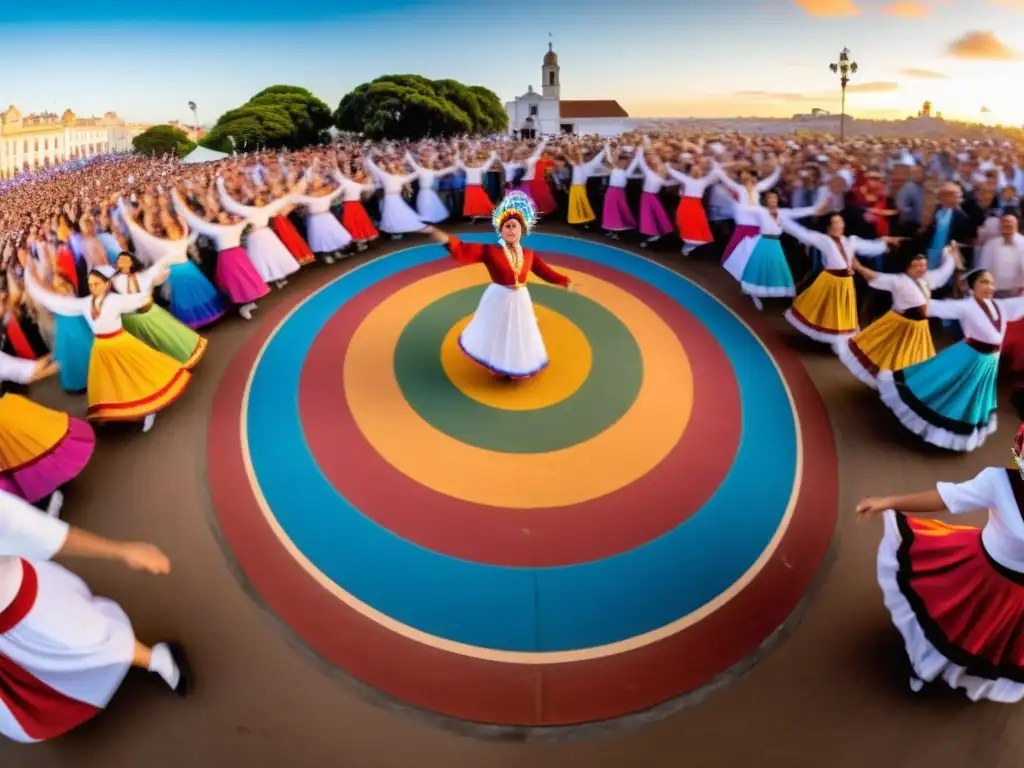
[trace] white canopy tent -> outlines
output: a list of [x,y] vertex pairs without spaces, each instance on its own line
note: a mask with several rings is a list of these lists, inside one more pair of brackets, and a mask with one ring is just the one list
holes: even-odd
[[227,153],[220,152],[200,146],[197,147],[180,161],[185,164],[193,164],[213,162],[229,157]]

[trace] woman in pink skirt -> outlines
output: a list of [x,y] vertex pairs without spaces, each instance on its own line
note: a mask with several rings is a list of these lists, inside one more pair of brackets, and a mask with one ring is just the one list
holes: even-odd
[[765,179],[758,181],[753,171],[747,170],[740,171],[740,183],[730,179],[721,166],[716,163],[713,170],[719,181],[727,187],[739,203],[734,214],[736,227],[722,257],[722,261],[724,265],[738,245],[746,239],[757,237],[760,233],[760,215],[756,212],[760,205],[760,195],[776,186],[780,178],[782,169],[781,165],[777,165],[772,173]]
[[631,157],[624,155],[625,148],[614,149],[609,145],[605,146],[605,160],[612,169],[609,175],[609,180],[602,207],[602,228],[612,239],[618,239],[621,232],[635,230],[637,226],[636,220],[629,205],[626,190],[630,178],[642,178],[643,174],[637,172],[642,151],[634,150]]
[[[64,497],[59,489],[82,471],[90,459],[95,446],[95,435],[90,425],[65,413],[45,408],[22,396],[8,393],[0,395],[0,489],[34,504],[45,505],[49,514],[58,515]],[[26,385],[55,374],[59,367],[47,358],[29,361],[0,353],[0,381]]]
[[659,194],[664,186],[673,185],[679,183],[668,175],[667,168],[659,156],[653,155],[649,164],[643,147],[639,147],[637,151],[639,162],[639,168],[643,175],[644,181],[639,213],[639,231],[648,238],[640,246],[644,247],[675,231],[673,225],[659,198]]
[[[1014,703],[1024,700],[1024,489],[1022,448],[1024,425],[1013,443],[1014,468],[989,467],[965,483],[940,482],[932,489],[909,495],[863,499],[856,510],[861,518],[884,517],[884,532],[877,559],[877,578],[892,620],[904,639],[912,670],[910,689],[920,691],[925,684],[940,680],[953,688],[963,690],[970,699]],[[983,528],[951,524],[919,515],[962,514],[987,509],[989,518]]]
[[257,301],[271,291],[254,266],[241,242],[243,230],[248,226],[248,221],[223,212],[216,214],[215,221],[207,221],[199,217],[184,203],[175,189],[171,194],[174,207],[186,222],[191,230],[207,236],[216,243],[218,253],[215,277],[217,285],[233,304],[237,305],[239,313],[246,320],[250,320]]

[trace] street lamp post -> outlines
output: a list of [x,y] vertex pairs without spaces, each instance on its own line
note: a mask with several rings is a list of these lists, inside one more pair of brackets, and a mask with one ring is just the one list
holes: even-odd
[[200,136],[200,127],[198,115],[197,106],[195,102],[189,100],[188,106],[193,114],[195,123],[195,128],[196,142],[198,143]]
[[840,53],[838,61],[829,65],[832,72],[840,75],[841,91],[841,108],[840,141],[844,141],[845,137],[845,120],[846,116],[845,105],[845,96],[848,83],[849,83],[850,75],[858,73],[858,66],[856,62],[850,60],[850,50],[845,46]]

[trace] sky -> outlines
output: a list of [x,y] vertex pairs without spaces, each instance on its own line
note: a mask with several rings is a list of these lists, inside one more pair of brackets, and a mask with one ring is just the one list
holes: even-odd
[[946,117],[991,123],[1024,125],[1024,102],[1011,85],[1024,81],[1024,0],[631,0],[627,3],[577,0],[521,0],[505,5],[459,0],[302,0],[284,5],[277,0],[220,0],[210,3],[86,3],[79,0],[0,0],[0,110],[13,103],[24,113],[71,109],[81,116],[113,111],[134,122],[193,121],[187,102],[198,104],[200,122],[207,125],[269,84],[304,85],[334,108],[350,88],[385,73],[413,73],[487,86],[506,101],[540,84],[540,63],[550,40],[560,57],[563,99],[616,99],[633,117],[787,116],[817,108],[840,111],[839,79],[828,68],[846,45],[860,68],[847,89],[847,112],[861,117],[900,118],[916,113],[926,99]]

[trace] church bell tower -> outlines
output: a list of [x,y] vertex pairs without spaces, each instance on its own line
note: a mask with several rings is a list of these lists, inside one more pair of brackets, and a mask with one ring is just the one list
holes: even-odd
[[542,95],[546,98],[560,99],[560,68],[558,60],[558,55],[553,50],[553,44],[549,41],[549,50],[544,56],[542,68]]

